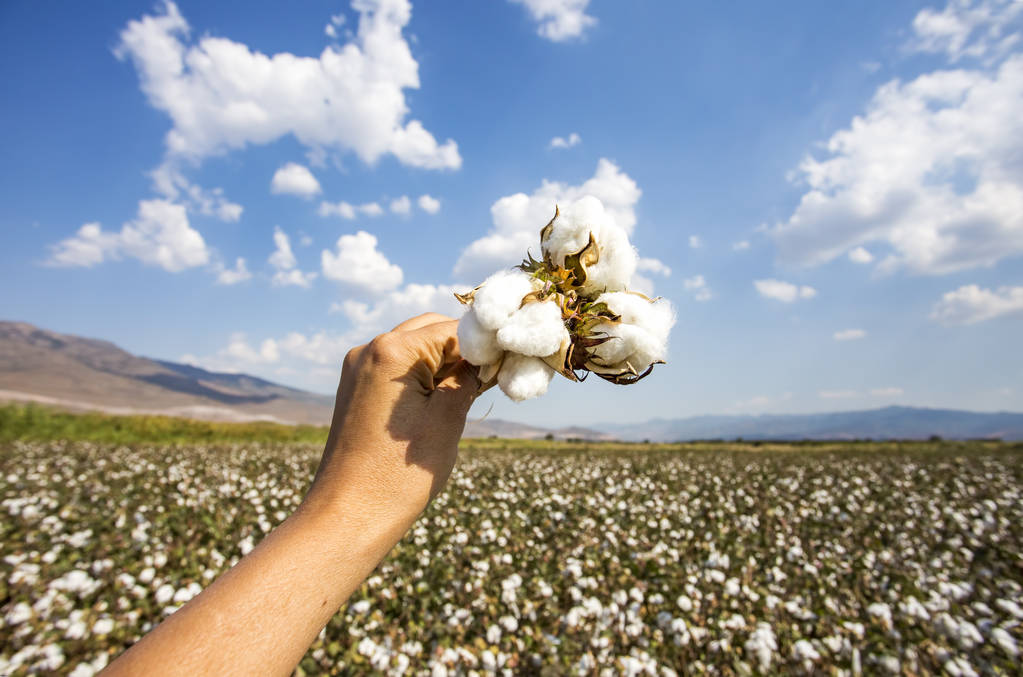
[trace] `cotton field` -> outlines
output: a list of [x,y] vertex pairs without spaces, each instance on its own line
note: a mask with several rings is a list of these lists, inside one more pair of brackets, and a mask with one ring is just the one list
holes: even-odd
[[[775,673],[1019,675],[1023,640],[1023,449],[977,444],[927,451],[916,445],[871,452],[862,447],[735,451],[726,445],[674,448],[541,447],[464,449],[451,482],[419,522],[324,631],[298,667],[303,674],[748,674]],[[0,674],[92,674],[241,557],[298,504],[316,465],[319,450],[310,446],[258,447],[127,448],[83,443],[11,443],[1,449]]]

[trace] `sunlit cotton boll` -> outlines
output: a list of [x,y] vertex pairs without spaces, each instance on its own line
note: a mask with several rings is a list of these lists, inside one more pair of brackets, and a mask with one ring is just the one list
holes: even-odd
[[507,353],[498,376],[498,383],[502,391],[510,398],[515,401],[521,401],[541,396],[547,392],[549,384],[556,372],[539,357],[521,355],[516,353]]
[[480,323],[476,310],[476,303],[473,307],[464,314],[458,324],[457,332],[460,353],[463,358],[470,363],[478,366],[491,364],[499,360],[503,352],[497,342],[497,332],[486,328]]
[[569,336],[563,320],[560,307],[552,301],[528,303],[510,316],[506,325],[497,332],[497,342],[502,349],[529,356],[542,357],[555,353]]
[[520,308],[524,297],[535,290],[534,280],[526,272],[516,269],[497,272],[488,278],[474,294],[473,307],[480,325],[486,329],[495,330],[501,329],[508,321],[510,316]]
[[559,265],[564,267],[566,257],[577,253],[587,245],[592,234],[599,254],[598,262],[587,267],[587,279],[581,290],[587,294],[627,289],[637,266],[638,254],[629,242],[627,233],[616,224],[612,216],[606,212],[601,202],[595,197],[587,196],[571,204],[561,207],[547,238],[542,241],[543,252]]
[[594,335],[606,334],[612,338],[594,348],[593,354],[602,366],[617,368],[628,362],[635,370],[641,372],[654,363],[665,360],[667,353],[667,339],[675,320],[675,312],[669,301],[661,299],[651,302],[641,296],[626,292],[603,293],[596,301],[605,303],[612,312],[622,317],[619,324],[603,323],[594,327]]

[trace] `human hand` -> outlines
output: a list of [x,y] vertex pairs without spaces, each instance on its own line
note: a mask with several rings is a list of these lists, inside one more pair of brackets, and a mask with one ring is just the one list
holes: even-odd
[[445,316],[431,313],[412,318],[363,346],[352,349],[345,358],[329,438],[307,502],[329,511],[343,504],[349,511],[353,503],[369,514],[411,523],[442,488],[454,465],[466,415],[481,386],[475,368],[460,358],[456,333],[457,321]]

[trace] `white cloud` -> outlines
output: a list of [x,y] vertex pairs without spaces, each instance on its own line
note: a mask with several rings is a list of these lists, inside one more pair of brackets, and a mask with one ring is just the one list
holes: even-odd
[[898,387],[886,387],[882,388],[876,388],[871,390],[870,393],[872,397],[889,398],[898,397],[904,394],[903,388]]
[[524,5],[528,10],[533,19],[539,23],[538,34],[551,41],[563,41],[581,36],[586,29],[597,24],[597,19],[585,13],[590,0],[511,0],[512,2]]
[[319,205],[318,214],[322,217],[336,216],[348,220],[354,220],[360,214],[364,216],[373,217],[381,216],[384,212],[383,208],[376,202],[371,202],[358,205],[353,205],[345,201],[340,201],[336,203],[332,203],[324,201]]
[[701,302],[709,301],[712,297],[712,293],[703,276],[697,274],[696,276],[683,280],[683,285],[686,291],[690,291],[693,295],[694,300]]
[[845,330],[836,331],[833,335],[834,340],[839,341],[848,341],[861,339],[865,337],[867,333],[865,330],[859,329],[847,329]]
[[173,162],[165,162],[150,173],[155,190],[170,201],[183,204],[190,210],[206,216],[213,216],[225,222],[236,222],[240,220],[244,208],[225,197],[221,188],[205,189],[191,182],[175,167]]
[[751,246],[749,240],[743,240],[733,243],[732,247],[733,251],[741,251],[748,250]]
[[1023,123],[1019,102],[1023,97],[1023,55],[1013,55],[994,70],[939,70],[906,83],[894,80],[879,88],[864,114],[829,139],[826,159],[805,158],[798,171],[809,188],[789,220],[771,229],[783,262],[812,266],[828,262],[854,248],[874,241],[891,246],[892,254],[878,264],[882,272],[903,268],[921,274],[942,274],[995,264],[998,260],[1023,254]]
[[288,235],[281,229],[275,226],[273,237],[275,245],[275,250],[267,260],[276,271],[272,279],[272,285],[277,286],[297,286],[305,288],[309,288],[317,275],[317,272],[303,272],[297,268],[297,261],[292,251]]
[[280,360],[280,352],[277,342],[273,339],[267,339],[262,342],[258,350],[250,346],[247,341],[244,333],[237,333],[232,335],[229,344],[222,352],[222,356],[233,358],[241,362],[251,364],[264,364],[275,363]]
[[643,272],[647,272],[661,275],[666,277],[671,275],[671,268],[657,258],[639,258],[637,266],[637,270]]
[[226,268],[222,264],[216,265],[217,279],[217,283],[224,285],[234,285],[252,278],[252,274],[248,271],[245,259],[239,256],[236,260],[234,269]]
[[417,201],[420,208],[430,214],[434,214],[438,213],[441,207],[440,200],[434,198],[428,194],[424,194],[419,197]]
[[818,392],[818,396],[822,399],[847,399],[859,397],[859,393],[851,390],[823,390]]
[[309,199],[321,192],[321,187],[317,179],[308,168],[293,162],[289,162],[275,171],[271,183],[271,193],[276,194],[290,194]]
[[389,207],[391,212],[402,215],[409,215],[411,212],[411,201],[408,196],[402,196],[391,201]]
[[89,223],[82,226],[75,236],[66,239],[53,246],[49,263],[58,266],[92,266],[107,260],[115,260],[124,257],[135,258],[147,264],[159,266],[170,272],[178,272],[185,269],[206,264],[210,259],[210,253],[200,233],[190,227],[185,206],[161,199],[139,201],[138,214],[134,220],[124,224],[120,232],[104,232],[99,223]]
[[364,341],[391,328],[406,319],[427,312],[435,312],[458,318],[462,311],[462,307],[454,296],[455,291],[465,292],[467,287],[459,286],[417,284],[413,283],[386,293],[373,303],[349,300],[331,305],[331,311],[343,314],[352,323],[352,329],[349,334],[351,341]]
[[353,152],[369,164],[389,153],[406,165],[438,169],[457,169],[462,164],[456,143],[450,139],[440,145],[418,120],[405,121],[409,111],[403,90],[419,88],[418,66],[402,33],[412,14],[409,0],[358,0],[352,3],[359,16],[358,28],[350,43],[328,46],[317,58],[284,53],[268,56],[230,39],[205,35],[193,43],[189,39],[190,28],[173,2],[166,2],[159,13],[130,22],[122,32],[115,54],[133,62],[150,104],[170,116],[173,125],[165,138],[169,154],[196,160],[249,145],[264,145],[290,134],[307,147]]
[[323,249],[321,257],[323,275],[327,278],[343,282],[373,292],[379,293],[393,290],[401,284],[403,277],[402,269],[389,261],[377,248],[377,238],[364,230],[352,235],[342,235],[337,242],[337,253]]
[[689,235],[688,241],[689,247],[694,249],[701,248],[703,244],[702,239],[697,235]]
[[870,264],[874,259],[874,257],[866,248],[859,246],[849,251],[848,256],[849,260],[858,264]]
[[753,283],[757,291],[761,296],[787,303],[791,303],[799,299],[809,299],[815,297],[817,293],[815,289],[809,286],[804,285],[800,286],[784,281],[773,279],[765,279],[763,280],[755,280]]
[[345,23],[346,19],[345,15],[340,14],[330,16],[330,22],[325,26],[324,31],[327,36],[333,39],[336,39],[338,35],[337,29]]
[[578,133],[572,132],[567,138],[558,136],[552,138],[549,144],[549,149],[565,149],[573,147],[581,143],[581,138]]
[[454,272],[463,278],[479,281],[500,268],[518,264],[530,249],[538,256],[539,230],[552,218],[556,203],[568,203],[587,195],[597,197],[618,223],[631,234],[636,224],[635,206],[642,192],[634,181],[609,160],[601,158],[598,163],[594,176],[578,186],[546,180],[530,195],[521,192],[498,199],[491,207],[492,228],[485,236],[471,243],[463,252],[455,265]]
[[930,316],[934,320],[946,325],[969,325],[993,319],[997,317],[1023,311],[1023,286],[1004,286],[994,291],[971,284],[946,293],[934,307]]
[[1023,3],[1018,0],[951,0],[941,12],[928,7],[920,11],[913,20],[914,37],[907,46],[911,51],[944,54],[953,64],[964,57],[979,58],[1003,53],[1019,42],[1020,32],[1010,32],[1012,27],[1023,12]]

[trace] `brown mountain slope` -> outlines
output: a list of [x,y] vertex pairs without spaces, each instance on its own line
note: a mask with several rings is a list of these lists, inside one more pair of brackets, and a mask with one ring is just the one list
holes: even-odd
[[0,399],[35,400],[76,408],[92,408],[122,412],[163,413],[201,418],[240,420],[264,419],[298,423],[328,423],[332,409],[332,398],[290,388],[249,376],[209,372],[198,368],[135,356],[106,341],[59,334],[24,323],[0,322],[0,392]]

